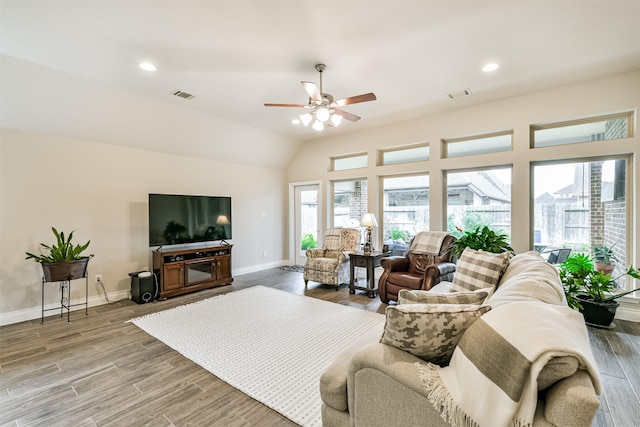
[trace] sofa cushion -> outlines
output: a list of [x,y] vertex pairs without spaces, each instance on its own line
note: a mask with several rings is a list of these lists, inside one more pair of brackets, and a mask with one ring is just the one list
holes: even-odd
[[435,293],[431,291],[415,290],[401,289],[398,294],[398,304],[473,304],[480,305],[488,297],[489,293],[485,290],[481,290],[473,292],[458,292],[443,294]]
[[508,265],[511,254],[507,252],[496,254],[479,250],[475,250],[467,247],[463,252],[457,264],[456,271],[453,278],[452,291],[474,291],[480,289],[487,289],[492,292]]
[[545,261],[537,252],[532,251],[513,256],[494,294],[484,302],[494,308],[506,304],[519,301],[539,301],[555,305],[566,305],[566,297],[556,269]]
[[405,304],[386,307],[386,320],[382,337],[380,342],[406,351],[422,359],[442,366],[448,364],[452,354],[462,335],[469,326],[483,314],[489,311],[490,307],[470,304]]

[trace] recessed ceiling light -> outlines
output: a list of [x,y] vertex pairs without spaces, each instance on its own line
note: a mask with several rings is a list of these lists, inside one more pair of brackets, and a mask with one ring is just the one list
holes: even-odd
[[485,72],[491,72],[496,70],[499,68],[499,64],[495,63],[490,63],[488,64],[487,64],[481,69]]
[[152,64],[147,62],[144,62],[139,64],[140,68],[141,68],[146,71],[156,71],[156,66]]
[[292,121],[292,125],[293,124],[295,125],[300,124],[300,120],[298,119],[293,119]]

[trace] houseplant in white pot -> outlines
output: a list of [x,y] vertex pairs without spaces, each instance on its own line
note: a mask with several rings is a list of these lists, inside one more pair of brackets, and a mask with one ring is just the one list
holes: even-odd
[[30,252],[26,252],[26,259],[33,259],[41,264],[46,282],[65,281],[85,277],[88,261],[94,255],[84,256],[82,254],[88,247],[91,241],[88,241],[84,244],[79,244],[75,245],[72,243],[73,231],[66,236],[64,232],[60,232],[54,227],[51,228],[56,238],[56,243],[49,245],[42,243],[39,245],[48,252],[47,253],[38,255]]
[[617,289],[616,280],[629,276],[640,281],[640,271],[631,266],[622,274],[616,277],[596,270],[593,260],[588,254],[580,253],[574,253],[568,257],[560,267],[559,272],[569,306],[580,311],[584,316],[587,323],[595,326],[610,327],[619,304],[616,299],[640,289],[636,288],[622,293],[614,293]]

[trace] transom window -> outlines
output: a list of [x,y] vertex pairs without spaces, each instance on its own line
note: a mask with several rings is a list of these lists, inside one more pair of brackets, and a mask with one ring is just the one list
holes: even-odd
[[625,138],[633,136],[633,112],[620,113],[554,123],[531,125],[531,147],[533,148],[580,143],[603,140],[609,140]]
[[512,150],[513,131],[509,130],[479,135],[442,140],[442,158],[449,158],[473,155],[500,152]]
[[424,161],[429,160],[430,156],[430,148],[428,144],[424,144],[415,146],[381,150],[379,152],[378,165],[388,165]]
[[368,154],[364,153],[360,153],[362,154],[357,154],[345,156],[333,157],[331,159],[331,170],[336,171],[343,170],[347,170],[360,168],[364,168],[368,166]]

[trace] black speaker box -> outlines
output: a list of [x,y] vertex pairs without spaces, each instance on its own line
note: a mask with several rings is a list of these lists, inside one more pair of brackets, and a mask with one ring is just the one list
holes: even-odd
[[132,276],[131,287],[131,299],[138,304],[142,304],[152,302],[156,296],[156,291],[155,278],[152,274],[152,276],[144,277]]

